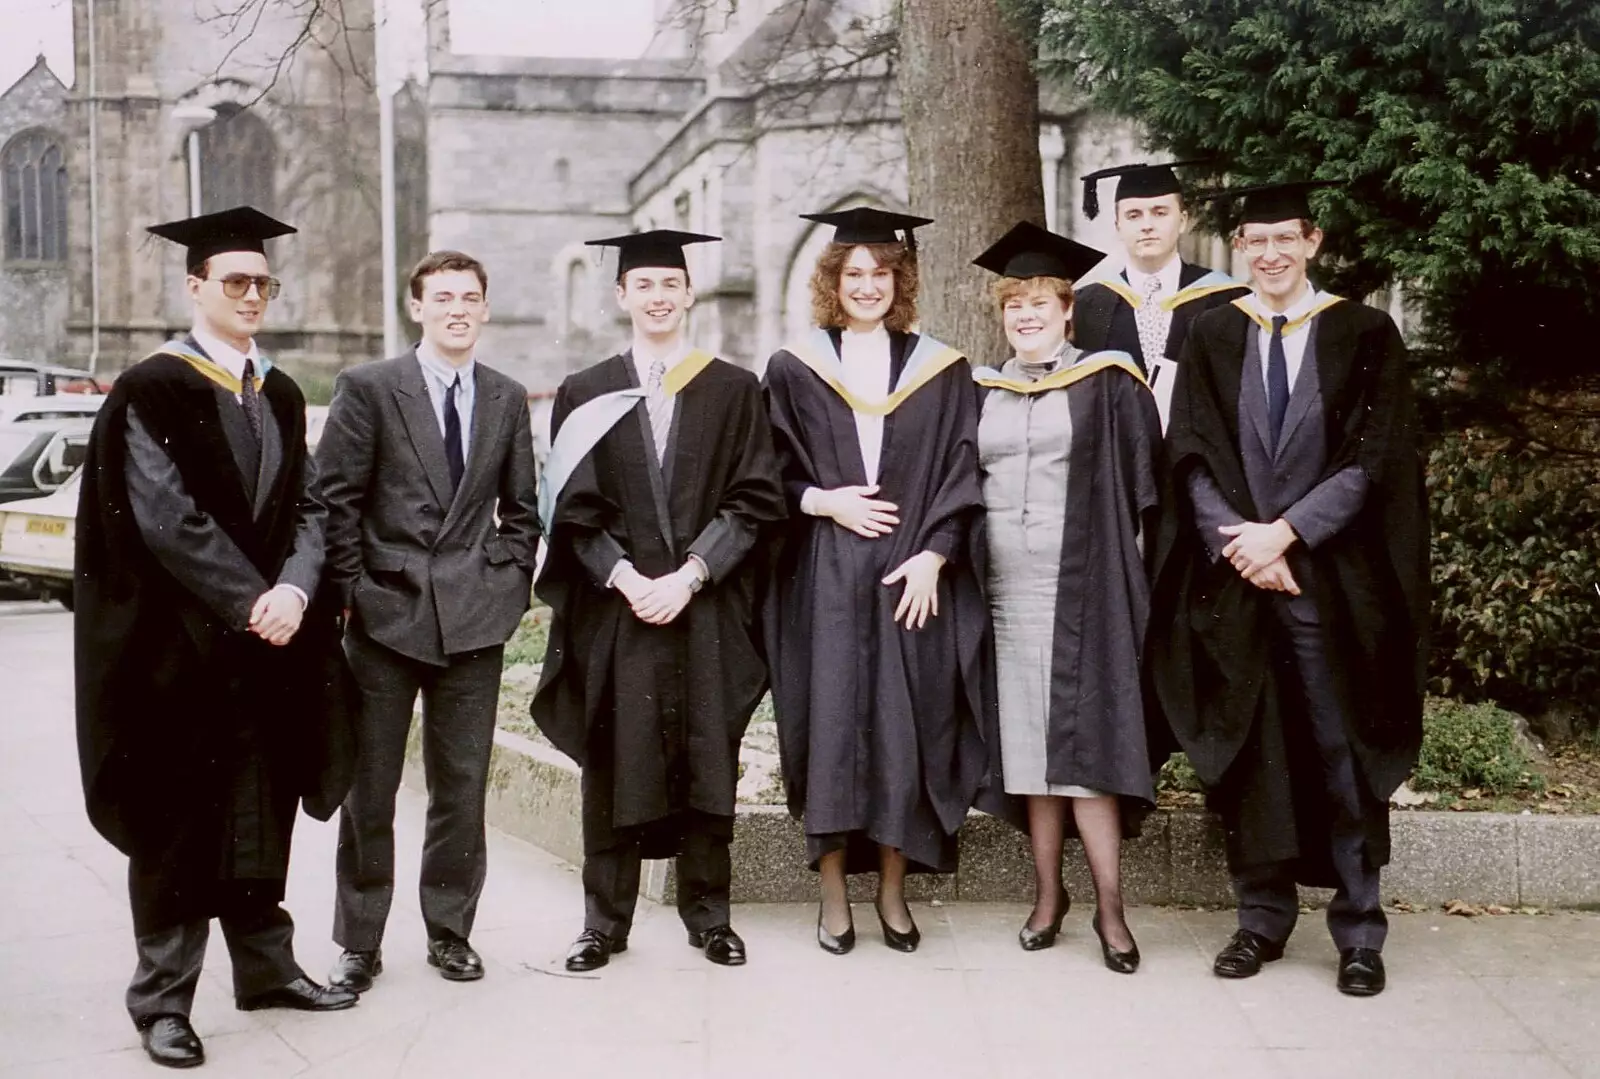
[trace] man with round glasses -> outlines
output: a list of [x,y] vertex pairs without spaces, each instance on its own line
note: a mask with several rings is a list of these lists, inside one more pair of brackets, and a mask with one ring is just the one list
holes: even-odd
[[297,807],[326,820],[348,789],[353,748],[336,602],[317,597],[324,556],[323,513],[309,493],[315,469],[305,446],[305,401],[297,385],[262,354],[254,341],[278,282],[269,276],[264,241],[296,230],[249,207],[240,207],[149,229],[187,249],[186,286],[195,311],[192,329],[123,372],[98,414],[82,479],[76,536],[76,681],[80,761],[89,817],[98,831],[129,857],[129,889],[139,961],[125,1001],[150,1058],[166,1067],[194,1067],[206,1057],[189,1019],[213,917],[220,920],[232,960],[237,1008],[324,1011],[351,1007],[357,995],[311,982],[293,957],[293,921],[281,905]]
[[1187,339],[1175,383],[1167,447],[1174,491],[1160,530],[1149,637],[1152,678],[1163,710],[1223,821],[1237,907],[1237,930],[1213,962],[1220,978],[1250,978],[1281,956],[1300,911],[1297,885],[1335,888],[1325,917],[1339,956],[1335,986],[1349,996],[1374,996],[1386,987],[1380,870],[1390,859],[1388,798],[1414,767],[1419,747],[1428,619],[1428,526],[1418,429],[1402,338],[1385,312],[1319,290],[1307,274],[1323,238],[1308,197],[1322,180],[1221,191],[1217,197],[1242,198],[1233,244],[1249,261],[1252,291],[1198,317]]

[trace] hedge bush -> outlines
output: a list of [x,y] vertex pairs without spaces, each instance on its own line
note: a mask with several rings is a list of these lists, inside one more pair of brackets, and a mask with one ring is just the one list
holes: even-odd
[[1600,593],[1600,465],[1577,458],[1562,459],[1527,451],[1505,453],[1502,442],[1468,430],[1441,437],[1430,453],[1428,476],[1432,520],[1433,628],[1429,689],[1442,696],[1499,702],[1524,713],[1535,713],[1554,703],[1578,703],[1594,726],[1600,686]]
[[1430,697],[1425,705],[1423,745],[1410,785],[1417,790],[1457,792],[1476,789],[1495,796],[1544,789],[1544,777],[1534,769],[1532,760],[1516,737],[1516,716],[1488,702],[1474,704]]

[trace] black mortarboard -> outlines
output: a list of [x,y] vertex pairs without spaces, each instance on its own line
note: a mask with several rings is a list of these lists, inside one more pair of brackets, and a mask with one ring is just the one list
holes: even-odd
[[1308,197],[1310,191],[1318,188],[1344,185],[1344,180],[1310,180],[1266,184],[1209,192],[1199,197],[1209,200],[1242,199],[1243,206],[1235,217],[1236,223],[1270,223],[1313,218]]
[[264,253],[264,241],[299,231],[252,207],[240,206],[217,212],[147,227],[149,233],[187,248],[186,268],[191,272],[197,272],[211,256],[236,251]]
[[1105,257],[1103,252],[1051,232],[1031,222],[1023,222],[1018,224],[974,260],[973,264],[1001,276],[1015,278],[1054,277],[1073,282],[1082,277]]
[[895,243],[903,241],[896,230],[904,230],[904,243],[909,247],[915,247],[914,229],[933,223],[931,219],[868,207],[856,207],[831,213],[801,214],[801,218],[836,227],[832,242],[851,245],[866,244]]
[[1182,194],[1183,188],[1174,171],[1175,168],[1207,163],[1211,159],[1190,159],[1163,163],[1152,164],[1143,162],[1103,169],[1086,175],[1081,179],[1084,186],[1083,209],[1086,216],[1092,220],[1099,215],[1098,182],[1111,176],[1119,178],[1115,196],[1116,201],[1128,198],[1151,198],[1171,194]]
[[619,280],[630,270],[640,268],[654,268],[688,270],[683,249],[684,245],[720,241],[721,237],[667,229],[657,229],[585,242],[589,246],[615,247],[619,249],[619,266],[617,275]]

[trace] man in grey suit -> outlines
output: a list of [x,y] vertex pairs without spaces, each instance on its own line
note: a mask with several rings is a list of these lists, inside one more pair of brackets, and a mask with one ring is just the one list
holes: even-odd
[[406,355],[349,369],[340,375],[318,451],[321,499],[327,508],[327,573],[344,597],[347,619],[345,646],[362,695],[355,782],[341,812],[334,938],[344,950],[329,981],[362,993],[382,969],[380,947],[394,889],[394,806],[415,704],[421,694],[423,753],[430,795],[419,886],[428,939],[428,962],[450,981],[481,979],[484,964],[468,942],[486,872],[485,795],[505,644],[529,606],[538,530],[530,423],[523,386],[475,360],[476,342],[489,315],[486,272],[477,259],[443,250],[424,257],[410,276],[410,309],[423,340]]
[[1378,876],[1390,853],[1387,800],[1414,765],[1420,740],[1428,582],[1426,502],[1404,346],[1387,314],[1315,289],[1305,271],[1323,239],[1309,208],[1309,182],[1244,190],[1243,216],[1233,242],[1250,262],[1253,291],[1195,321],[1175,383],[1169,450],[1176,495],[1160,534],[1149,651],[1158,699],[1224,822],[1238,908],[1238,930],[1214,962],[1216,975],[1250,977],[1281,956],[1298,914],[1297,883],[1336,889],[1326,917],[1340,957],[1336,986],[1347,995],[1374,996],[1387,984],[1381,952],[1386,932]]

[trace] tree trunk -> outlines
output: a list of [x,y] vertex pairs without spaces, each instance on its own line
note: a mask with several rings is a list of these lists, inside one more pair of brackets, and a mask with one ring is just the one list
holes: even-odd
[[925,331],[966,353],[977,364],[998,364],[1006,354],[1003,334],[987,287],[993,276],[971,265],[971,260],[1021,219],[1045,224],[1041,155],[1039,149],[1038,83],[1032,64],[1034,48],[996,0],[908,0],[902,3],[898,79],[904,123],[911,211],[937,221],[918,233],[921,277],[920,318]]

